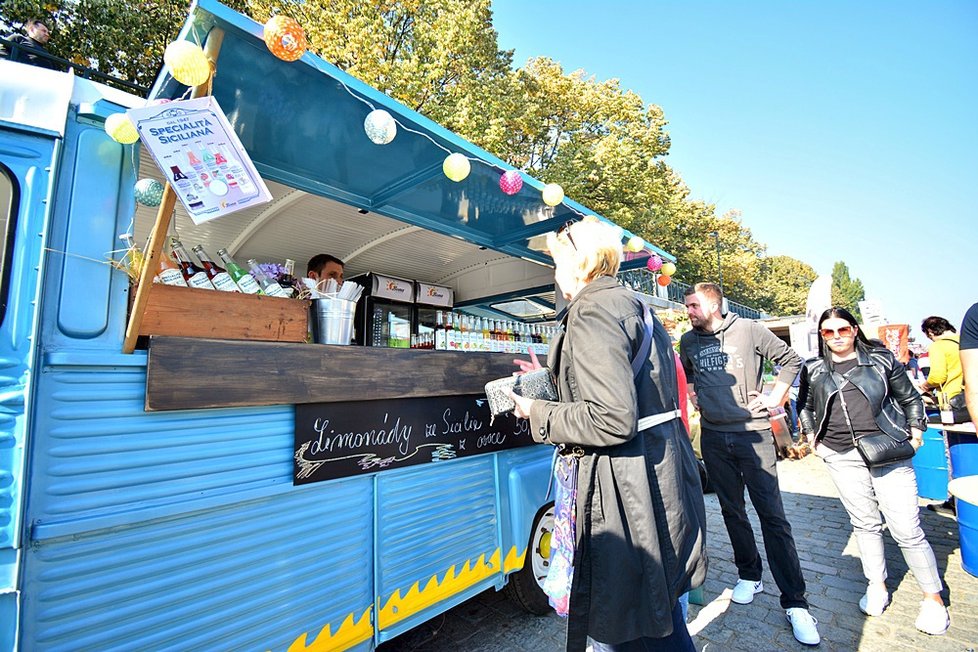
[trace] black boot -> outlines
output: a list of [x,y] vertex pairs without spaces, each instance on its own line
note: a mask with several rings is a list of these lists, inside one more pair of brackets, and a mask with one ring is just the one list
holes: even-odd
[[950,497],[942,503],[927,504],[927,508],[932,511],[942,514],[952,516],[956,516],[955,502],[954,497]]

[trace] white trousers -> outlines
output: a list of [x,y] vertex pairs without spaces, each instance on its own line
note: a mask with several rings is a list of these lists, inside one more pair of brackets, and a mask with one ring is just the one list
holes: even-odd
[[868,468],[857,450],[853,449],[845,453],[838,453],[819,443],[815,452],[826,464],[854,530],[865,577],[871,582],[884,582],[887,577],[882,530],[883,516],[893,538],[900,547],[906,562],[923,592],[940,593],[943,588],[934,554],[920,526],[916,479],[910,460],[872,469]]

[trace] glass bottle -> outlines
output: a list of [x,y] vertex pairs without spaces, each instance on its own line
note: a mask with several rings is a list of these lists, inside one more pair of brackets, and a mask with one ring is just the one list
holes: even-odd
[[226,270],[216,264],[206,252],[200,243],[192,248],[193,253],[196,255],[215,288],[221,291],[230,292],[240,292],[238,286]]
[[276,297],[287,298],[288,296],[282,286],[268,276],[260,267],[255,259],[249,259],[248,263],[251,275],[257,280],[264,294]]
[[444,319],[443,312],[439,310],[436,312],[435,335],[435,343],[434,348],[437,350],[445,350],[447,347],[447,333],[444,326]]
[[171,249],[181,268],[182,274],[188,286],[194,288],[216,290],[209,278],[207,272],[193,264],[189,255],[180,241],[176,238],[171,236],[170,241]]
[[263,294],[259,285],[251,274],[238,264],[234,260],[227,251],[226,248],[221,248],[217,252],[223,263],[228,274],[237,285],[241,292],[247,294]]
[[283,288],[288,296],[294,296],[296,291],[296,280],[294,274],[295,261],[292,259],[286,259],[284,264],[285,272],[279,283]]
[[490,349],[491,341],[490,326],[488,318],[483,317],[481,320],[481,340],[480,351],[489,351]]
[[187,287],[181,268],[172,260],[166,252],[161,250],[160,254],[157,275],[153,281],[168,285]]
[[455,313],[450,311],[445,316],[445,351],[455,351],[458,347],[458,338],[456,338],[454,325]]
[[135,280],[139,279],[144,261],[144,256],[143,251],[137,248],[130,233],[120,234],[119,239],[123,241],[127,246],[127,250],[123,257],[124,265],[131,279]]

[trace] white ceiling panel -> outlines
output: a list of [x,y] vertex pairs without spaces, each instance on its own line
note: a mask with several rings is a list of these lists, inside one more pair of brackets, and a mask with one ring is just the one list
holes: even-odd
[[[304,273],[307,261],[316,254],[329,253],[345,261],[347,278],[367,271],[451,286],[457,290],[456,279],[472,271],[502,264],[531,267],[526,276],[539,275],[540,266],[493,250],[484,249],[460,239],[439,234],[373,213],[362,214],[354,207],[273,182],[265,181],[274,199],[269,203],[240,211],[196,226],[192,223],[182,205],[178,203],[170,233],[178,236],[188,249],[199,243],[213,255],[218,248],[225,247],[241,262],[253,257],[262,262],[281,262],[288,258],[295,260],[298,272]],[[158,209],[137,205],[134,232],[137,244],[146,243]],[[140,164],[140,178],[151,177],[165,183],[165,178],[143,149]],[[485,295],[495,294],[491,288],[486,288]]]

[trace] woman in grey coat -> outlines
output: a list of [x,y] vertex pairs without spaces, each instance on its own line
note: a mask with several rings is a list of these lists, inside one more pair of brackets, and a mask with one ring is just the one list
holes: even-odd
[[515,396],[517,416],[528,418],[535,440],[580,452],[576,512],[576,543],[567,635],[567,650],[584,650],[587,635],[594,641],[594,650],[694,650],[677,598],[705,580],[705,509],[695,457],[679,415],[675,361],[669,336],[655,317],[651,317],[651,348],[636,376],[632,368],[646,334],[645,310],[636,295],[615,280],[623,250],[614,228],[587,217],[548,236],[548,245],[555,262],[557,284],[569,303],[563,322],[565,336],[554,339],[549,364],[557,379],[560,402],[535,401]]

